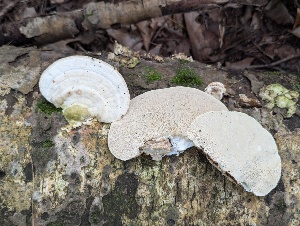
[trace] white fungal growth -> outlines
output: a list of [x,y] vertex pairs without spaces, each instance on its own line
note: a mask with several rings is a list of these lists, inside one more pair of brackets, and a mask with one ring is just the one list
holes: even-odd
[[281,175],[281,159],[279,155],[275,141],[271,134],[266,130],[253,118],[243,113],[238,112],[220,111],[211,111],[203,114],[199,116],[192,122],[190,127],[187,132],[188,138],[192,140],[197,147],[201,147],[211,163],[223,172],[237,183],[244,187],[245,190],[253,193],[258,196],[263,196],[268,194],[272,189],[276,187]]
[[183,152],[187,149],[194,146],[194,143],[190,140],[189,139],[178,136],[173,136],[175,137],[170,137],[169,139],[172,146],[171,152],[165,155],[178,155]]
[[214,82],[210,83],[205,89],[205,92],[211,95],[217,99],[220,100],[222,99],[226,91],[226,89],[223,83],[219,82]]
[[130,97],[127,86],[123,78],[118,71],[114,69],[111,65],[97,59],[85,56],[71,56],[59,60],[50,65],[42,74],[39,83],[40,90],[43,96],[57,107],[61,107],[65,116],[68,121],[83,121],[91,117],[94,117],[103,122],[109,123],[119,119],[125,114],[129,106]]
[[139,148],[140,152],[151,155],[152,159],[157,161],[161,160],[163,156],[178,155],[183,152],[187,149],[194,146],[194,143],[190,140],[189,139],[178,136],[173,136],[175,137],[170,136],[172,137],[165,138],[161,138],[148,141],[147,140],[143,146]]
[[182,151],[193,144],[188,140],[186,132],[192,121],[199,115],[209,111],[218,110],[227,110],[226,106],[221,102],[213,97],[197,89],[179,86],[175,87],[150,91],[136,97],[131,100],[129,109],[126,115],[120,120],[112,123],[110,129],[108,137],[108,145],[111,152],[117,159],[126,160],[136,157],[142,153],[151,154],[154,159],[159,160],[162,156]]

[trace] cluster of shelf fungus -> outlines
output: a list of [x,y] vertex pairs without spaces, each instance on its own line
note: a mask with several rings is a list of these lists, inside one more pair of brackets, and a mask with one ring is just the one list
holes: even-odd
[[231,111],[220,101],[225,90],[224,86],[220,82],[213,83],[203,92],[197,89],[180,86],[149,91],[130,100],[128,88],[121,74],[110,65],[97,59],[85,56],[73,56],[57,60],[43,72],[39,84],[40,90],[43,96],[57,107],[61,107],[68,122],[76,124],[93,118],[106,123],[111,123],[108,139],[109,150],[117,158],[124,161],[134,158],[144,153],[149,154],[155,160],[161,160],[163,156],[177,154],[193,146],[201,148],[206,155],[209,161],[231,180],[240,185],[247,191],[259,196],[266,196],[277,184],[281,175],[281,161],[275,141],[271,134],[265,129],[253,118],[243,113]]

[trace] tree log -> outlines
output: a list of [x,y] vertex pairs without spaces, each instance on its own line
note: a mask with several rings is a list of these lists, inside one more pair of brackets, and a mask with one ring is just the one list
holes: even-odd
[[[109,151],[107,145],[107,136],[109,124],[94,122],[76,129],[70,129],[61,113],[49,105],[40,94],[37,85],[39,74],[53,61],[67,55],[51,51],[42,51],[32,48],[0,47],[0,77],[1,81],[0,94],[0,129],[1,133],[0,158],[0,225],[105,225],[283,225],[300,225],[300,174],[299,169],[300,155],[299,150],[300,142],[299,117],[295,116],[288,119],[283,118],[280,110],[273,110],[273,114],[266,108],[241,105],[239,93],[259,101],[254,93],[265,84],[279,82],[295,91],[298,77],[290,75],[282,78],[270,74],[255,72],[231,73],[196,62],[185,63],[203,79],[203,85],[195,87],[203,90],[206,85],[213,81],[223,82],[226,86],[228,94],[223,101],[230,109],[244,112],[256,118],[266,128],[274,134],[282,161],[282,177],[277,187],[265,197],[257,197],[231,182],[212,166],[199,149],[191,148],[179,156],[164,157],[161,161],[155,162],[148,156],[141,156],[129,161],[123,162],[115,158]],[[112,62],[120,71],[127,83],[132,97],[152,89],[174,86],[171,81],[183,61],[174,59],[166,59],[162,62],[140,59],[140,63],[134,68],[119,65],[126,57],[122,61]],[[150,68],[162,74],[162,79],[149,83],[145,74]],[[100,58],[107,61],[106,56]]]

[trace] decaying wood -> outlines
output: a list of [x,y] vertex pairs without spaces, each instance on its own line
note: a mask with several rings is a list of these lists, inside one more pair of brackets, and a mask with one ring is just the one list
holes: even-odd
[[[277,81],[277,76],[252,72],[245,77],[239,73],[234,74],[196,62],[185,63],[203,79],[203,85],[195,88],[203,89],[211,81],[219,81],[225,84],[228,92],[223,101],[230,109],[244,112],[254,117],[266,128],[274,134],[282,161],[282,177],[277,187],[265,197],[257,197],[231,182],[209,163],[200,150],[192,148],[178,156],[165,157],[157,163],[147,156],[143,156],[124,162],[117,159],[109,152],[107,145],[108,124],[94,122],[76,129],[70,129],[61,113],[55,111],[49,114],[40,107],[40,103],[45,103],[36,85],[39,73],[55,60],[68,55],[51,51],[41,51],[34,48],[19,48],[6,46],[0,49],[0,79],[5,75],[5,80],[1,79],[0,115],[0,225],[29,225],[32,221],[34,225],[177,225],[300,225],[300,181],[299,168],[300,156],[299,147],[300,125],[298,116],[283,120],[280,110],[271,111],[263,107],[251,106],[244,108],[239,104],[240,93],[254,100],[259,98],[255,95],[264,84],[279,83],[295,90],[299,78],[286,76]],[[169,59],[159,62],[141,59],[139,64],[133,68],[127,68],[123,63],[127,61],[125,56],[121,61],[109,61],[120,70],[129,88],[132,97],[149,90],[173,86],[171,81],[182,61]],[[149,68],[162,74],[162,80],[149,83],[145,74]],[[105,56],[101,56],[102,60],[107,60]]]
[[43,44],[73,37],[87,30],[92,29],[90,25],[94,28],[100,28],[105,29],[115,24],[125,23],[125,24],[138,22],[150,18],[177,13],[190,12],[188,11],[206,9],[212,7],[224,7],[234,5],[235,7],[247,4],[258,6],[263,6],[267,4],[268,0],[259,1],[259,0],[246,1],[240,0],[189,0],[191,1],[177,0],[168,1],[166,0],[132,0],[128,1],[119,1],[90,3],[84,6],[82,10],[78,10],[71,12],[52,15],[43,17],[31,18],[27,18],[22,21],[18,21],[0,25],[0,45],[11,43],[14,44],[24,44],[34,42],[38,44]]

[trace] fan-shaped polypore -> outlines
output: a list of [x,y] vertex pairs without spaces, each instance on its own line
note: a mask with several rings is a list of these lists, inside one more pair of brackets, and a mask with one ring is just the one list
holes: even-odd
[[214,165],[233,181],[243,186],[245,190],[253,193],[258,196],[263,196],[269,193],[272,189],[276,187],[281,175],[281,159],[278,153],[277,146],[274,139],[270,133],[265,129],[253,118],[243,113],[237,112],[219,111],[205,113],[197,117],[192,123],[187,133],[189,139],[193,140],[195,146],[202,148],[210,161]]
[[161,89],[150,91],[136,97],[131,100],[129,109],[126,115],[120,120],[112,123],[110,129],[108,137],[108,145],[111,152],[116,158],[123,160],[127,160],[135,157],[144,152],[151,155],[153,159],[160,160],[162,156],[172,154],[182,151],[189,147],[194,146],[193,142],[187,138],[187,129],[195,118],[199,115],[209,111],[227,110],[226,106],[221,102],[212,96],[194,88],[182,87],[173,87],[171,88]]
[[103,122],[109,123],[119,119],[125,114],[128,108],[130,99],[128,88],[121,74],[110,65],[100,60],[85,56],[71,56],[59,60],[50,65],[42,74],[39,83],[40,90],[43,96],[57,107],[61,107],[65,116],[68,121],[83,121],[90,117],[94,117]]

